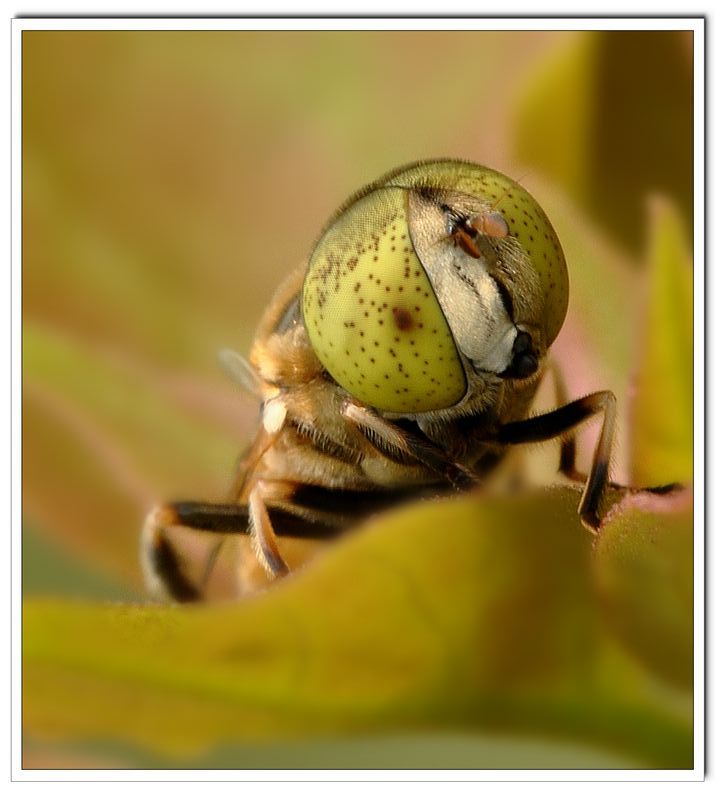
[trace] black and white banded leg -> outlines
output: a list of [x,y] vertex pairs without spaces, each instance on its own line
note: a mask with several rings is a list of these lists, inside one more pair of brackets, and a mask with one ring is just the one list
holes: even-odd
[[378,450],[388,456],[406,463],[417,463],[427,468],[436,476],[456,490],[466,490],[478,484],[478,479],[475,473],[454,461],[440,448],[420,433],[402,428],[394,423],[383,418],[374,411],[352,402],[345,402],[342,409],[343,416],[352,422]]
[[[497,437],[498,442],[509,445],[539,442],[553,439],[568,433],[597,414],[602,413],[602,422],[591,468],[587,477],[578,512],[583,525],[595,533],[601,524],[600,505],[608,480],[610,462],[615,426],[616,399],[611,391],[601,391],[573,401],[550,412],[519,421],[510,422],[500,428]],[[565,461],[565,471],[574,472],[574,459],[575,451],[573,442],[572,447],[562,451],[560,469]]]

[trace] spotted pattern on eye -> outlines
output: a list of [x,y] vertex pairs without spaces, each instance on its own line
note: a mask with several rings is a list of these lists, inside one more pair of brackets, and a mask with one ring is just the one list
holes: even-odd
[[[432,187],[441,186],[468,194],[483,200],[492,212],[501,215],[508,229],[508,239],[514,239],[529,258],[538,277],[546,314],[542,322],[547,345],[554,341],[565,319],[569,297],[569,284],[565,257],[555,230],[537,201],[518,183],[498,172],[472,163],[445,160],[434,162],[423,162],[389,174],[381,183],[388,185],[418,187],[425,186],[430,193]],[[497,237],[495,241],[500,242],[505,240]]]
[[454,341],[434,291],[410,240],[406,211],[408,190],[384,187],[370,192],[345,208],[324,233],[311,256],[303,290],[303,317],[313,348],[330,375],[355,398],[383,411],[413,413],[450,407],[464,396],[467,386],[465,373]]

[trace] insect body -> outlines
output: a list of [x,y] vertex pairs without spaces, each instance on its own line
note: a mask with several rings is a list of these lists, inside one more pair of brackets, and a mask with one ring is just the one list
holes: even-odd
[[150,583],[178,600],[196,599],[200,591],[188,578],[165,532],[175,524],[212,532],[250,535],[258,559],[273,578],[289,571],[279,551],[275,535],[324,538],[334,536],[374,509],[386,508],[408,497],[467,489],[496,464],[510,445],[563,437],[560,469],[575,478],[573,427],[603,410],[601,434],[578,512],[588,528],[599,527],[598,505],[607,480],[616,401],[610,392],[599,392],[533,418],[528,413],[545,368],[547,352],[564,322],[568,299],[568,275],[562,248],[546,215],[526,190],[502,174],[473,163],[443,160],[412,164],[388,174],[351,197],[328,223],[305,265],[288,279],[263,317],[248,364],[239,357],[226,356],[261,401],[261,426],[240,468],[228,504],[178,502],[156,508],[147,519],[143,534],[144,562]]

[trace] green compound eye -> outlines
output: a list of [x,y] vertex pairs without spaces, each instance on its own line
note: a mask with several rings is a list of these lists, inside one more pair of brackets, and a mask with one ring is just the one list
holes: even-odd
[[356,398],[380,410],[407,413],[445,408],[455,404],[466,392],[466,378],[456,346],[431,284],[411,242],[407,217],[407,189],[379,187],[352,203],[323,235],[311,257],[303,289],[303,314],[314,350],[332,377]]
[[[412,165],[387,175],[351,198],[332,220],[311,254],[303,288],[303,316],[312,347],[328,373],[355,398],[382,411],[406,414],[450,408],[467,395],[468,372],[508,374],[520,324],[534,334],[538,355],[543,355],[561,327],[567,307],[568,286],[566,266],[557,237],[540,207],[522,187],[495,171],[466,162],[440,161]],[[508,293],[506,312],[499,295]]]
[[[538,304],[542,307],[539,321],[548,347],[554,341],[565,319],[569,296],[569,284],[565,258],[557,235],[549,220],[537,202],[521,185],[499,172],[468,162],[445,160],[407,166],[386,176],[384,180],[397,186],[418,187],[429,185],[463,193],[482,200],[490,210],[494,210],[507,224],[509,236],[516,241],[527,256],[533,272],[537,278],[536,284],[526,289],[530,293],[536,293]],[[512,294],[516,305],[517,293]],[[525,301],[533,299],[524,296]]]

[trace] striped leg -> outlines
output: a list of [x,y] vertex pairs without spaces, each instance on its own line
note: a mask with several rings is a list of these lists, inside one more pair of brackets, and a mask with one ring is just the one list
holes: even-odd
[[[330,491],[302,486],[291,488],[284,485],[259,483],[251,490],[248,505],[206,503],[194,501],[180,501],[157,507],[146,518],[141,537],[141,559],[146,585],[155,597],[183,602],[202,600],[205,579],[197,586],[185,572],[183,561],[169,534],[170,528],[183,527],[204,534],[241,536],[250,536],[255,554],[267,573],[274,577],[286,574],[287,567],[277,548],[275,531],[281,531],[286,538],[320,541],[334,538],[366,511],[394,503],[397,495],[392,495],[388,503],[378,496],[351,498],[350,503],[358,502],[352,513],[347,515],[327,512],[325,507],[334,500],[344,505],[352,493]],[[209,556],[211,565],[220,545],[217,541]]]
[[383,418],[372,410],[347,401],[342,407],[342,414],[354,424],[378,450],[392,458],[421,464],[456,490],[464,490],[474,487],[478,482],[477,475],[465,467],[455,462],[435,444],[423,435],[407,430]]
[[281,577],[289,573],[289,568],[281,554],[277,545],[277,539],[263,496],[264,484],[257,483],[251,491],[249,499],[250,534],[255,554],[258,560],[272,579]]
[[[565,433],[561,438],[559,471],[569,479],[580,484],[586,484],[589,476],[576,468],[576,439],[574,435]],[[565,406],[568,402],[568,396],[561,370],[556,363],[550,362],[548,366],[553,376],[556,402],[557,406]],[[666,494],[672,491],[682,488],[680,484],[674,483],[659,486],[639,487],[626,486],[610,481],[606,485],[625,492],[634,492],[638,491],[656,494]]]
[[[577,470],[576,463],[576,439],[574,435],[563,434],[560,441],[560,460],[558,470],[566,477],[573,481],[584,484],[587,479],[587,475]],[[548,367],[553,377],[556,406],[561,407],[570,402],[561,368],[554,362],[550,360]]]
[[195,585],[186,573],[183,562],[168,533],[169,528],[180,526],[216,534],[230,533],[247,534],[249,519],[246,507],[239,505],[218,505],[191,501],[172,503],[154,508],[148,515],[143,526],[141,540],[141,562],[146,585],[151,594],[160,599],[171,599],[178,602],[193,602],[201,599],[204,585]]
[[[578,511],[583,524],[594,533],[598,531],[601,520],[599,513],[600,502],[608,483],[608,473],[614,433],[616,402],[615,397],[611,391],[600,391],[567,404],[548,413],[503,425],[498,432],[497,441],[504,444],[530,443],[549,440],[570,432],[581,423],[602,412],[603,419],[591,469],[587,478]],[[568,458],[574,460],[574,445]]]

